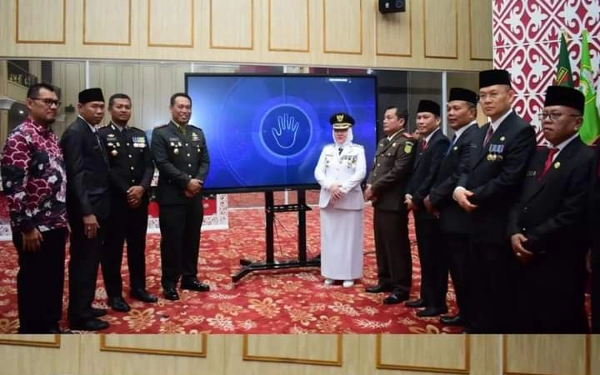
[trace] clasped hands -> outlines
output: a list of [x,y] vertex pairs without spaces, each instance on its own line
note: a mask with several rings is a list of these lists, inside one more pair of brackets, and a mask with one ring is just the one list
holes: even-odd
[[468,199],[473,196],[473,192],[464,188],[456,188],[453,193],[453,198],[459,205],[462,209],[468,212],[475,210],[479,206],[472,204]]
[[341,199],[344,195],[343,191],[341,189],[341,185],[336,183],[334,183],[329,187],[329,191],[331,195],[330,202],[334,203]]
[[191,198],[197,195],[201,192],[202,187],[202,183],[200,180],[193,178],[188,183],[186,187],[186,190],[184,190],[184,193],[187,198]]

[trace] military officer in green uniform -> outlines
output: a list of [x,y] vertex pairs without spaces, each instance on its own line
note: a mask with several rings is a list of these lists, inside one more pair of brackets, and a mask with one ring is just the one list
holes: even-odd
[[97,131],[107,150],[109,164],[109,175],[111,199],[111,207],[103,256],[101,262],[104,280],[108,297],[108,305],[114,310],[124,312],[130,311],[130,307],[122,296],[122,288],[121,267],[124,241],[127,241],[127,257],[130,280],[130,297],[149,303],[156,302],[157,298],[146,291],[145,256],[148,215],[148,193],[154,170],[150,149],[143,130],[128,125],[131,115],[131,98],[122,92],[110,96],[108,108],[111,116],[111,122]]
[[200,291],[208,291],[210,287],[197,279],[197,268],[200,239],[200,232],[203,219],[203,209],[201,195],[202,186],[208,173],[210,161],[204,134],[200,128],[187,124],[191,117],[192,99],[185,93],[176,93],[171,96],[170,105],[172,120],[167,124],[155,128],[152,134],[151,147],[159,176],[157,188],[157,199],[159,206],[159,217],[161,236],[161,257],[162,273],[161,282],[165,299],[173,300],[180,299],[176,287],[181,278],[181,289]]
[[374,163],[367,181],[367,187],[365,191],[365,199],[371,201],[374,208],[374,216],[373,220],[378,279],[378,285],[365,288],[368,293],[391,292],[383,301],[384,304],[398,304],[408,299],[410,293],[412,278],[412,262],[410,244],[408,233],[408,210],[403,199],[413,167],[414,155],[414,140],[408,138],[404,133],[408,116],[407,111],[393,106],[387,108],[384,115],[383,126],[384,138],[380,140],[376,151]]

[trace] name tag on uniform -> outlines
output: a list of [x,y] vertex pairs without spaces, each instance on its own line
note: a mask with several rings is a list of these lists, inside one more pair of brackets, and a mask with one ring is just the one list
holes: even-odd
[[146,146],[146,142],[144,137],[132,137],[132,142],[134,147],[139,148],[145,148]]

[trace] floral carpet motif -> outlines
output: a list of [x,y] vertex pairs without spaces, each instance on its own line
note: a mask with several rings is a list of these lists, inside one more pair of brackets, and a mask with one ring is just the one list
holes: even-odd
[[[128,271],[125,258],[122,267],[124,282],[124,295],[132,307],[130,313],[111,312],[103,318],[112,325],[102,333],[257,333],[268,334],[291,333],[455,333],[460,329],[440,325],[437,318],[417,318],[415,309],[406,308],[402,304],[389,306],[381,304],[385,294],[366,294],[363,288],[376,282],[376,269],[372,225],[372,209],[365,209],[364,278],[349,289],[339,285],[325,286],[318,267],[309,268],[254,272],[247,275],[234,285],[230,277],[240,269],[240,258],[260,261],[265,259],[265,219],[263,209],[235,209],[230,211],[230,230],[203,231],[199,262],[199,278],[210,285],[211,291],[207,293],[180,291],[181,300],[173,302],[162,298],[160,286],[160,235],[149,235],[147,243],[147,286],[149,291],[160,296],[158,303],[147,304],[129,299]],[[16,333],[18,328],[16,277],[18,270],[16,253],[11,242],[0,242],[0,333]],[[275,236],[275,258],[278,262],[297,258],[297,216],[293,213],[282,213],[276,215]],[[307,243],[309,259],[319,254],[319,219],[318,208],[307,213]],[[414,231],[411,223],[411,240],[413,248],[413,298],[419,294],[420,269],[416,253]],[[106,307],[106,292],[99,272],[95,307]],[[66,312],[68,287],[65,279],[64,313]],[[451,289],[449,295],[451,311],[454,310],[454,296]],[[40,293],[43,293],[43,280],[40,280]]]

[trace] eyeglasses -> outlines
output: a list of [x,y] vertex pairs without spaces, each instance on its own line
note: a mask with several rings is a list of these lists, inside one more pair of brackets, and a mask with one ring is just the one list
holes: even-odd
[[479,101],[483,101],[482,102],[488,99],[492,100],[496,100],[501,94],[496,92],[493,92],[489,94],[480,94],[479,97]]
[[49,99],[45,98],[29,98],[32,100],[38,100],[43,102],[46,106],[50,107],[53,105],[57,105],[55,106],[60,107],[62,103],[58,100]]
[[563,116],[577,117],[581,117],[580,115],[572,114],[568,114],[557,112],[551,112],[553,113],[546,112],[542,112],[538,114],[538,119],[543,122],[546,118],[550,119],[550,121],[554,122],[561,118]]

